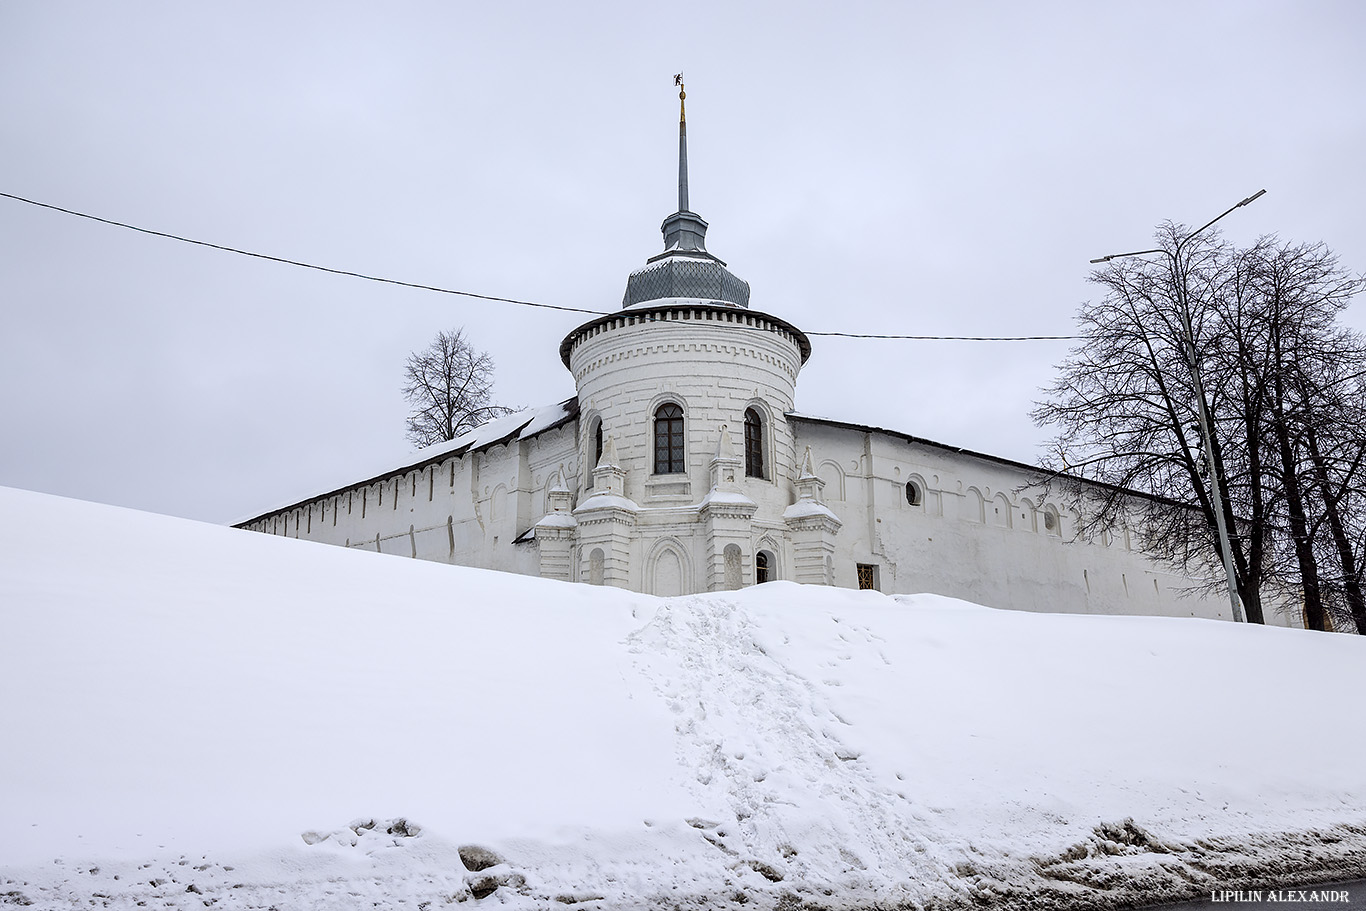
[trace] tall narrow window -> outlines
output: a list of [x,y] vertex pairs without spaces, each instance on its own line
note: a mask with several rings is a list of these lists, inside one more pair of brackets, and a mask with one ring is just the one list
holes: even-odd
[[684,418],[682,408],[674,403],[666,403],[658,408],[655,414],[655,452],[654,473],[659,474],[683,473],[685,469],[684,460]]
[[603,429],[601,420],[595,421],[594,440],[594,450],[593,467],[596,467],[601,461],[603,450]]
[[757,410],[749,407],[744,416],[745,458],[745,476],[763,478],[765,475],[764,470],[762,420]]

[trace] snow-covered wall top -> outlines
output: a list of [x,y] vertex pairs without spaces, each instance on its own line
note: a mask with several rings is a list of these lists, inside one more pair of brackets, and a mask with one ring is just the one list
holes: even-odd
[[562,425],[578,415],[577,398],[571,398],[555,405],[526,409],[489,421],[454,439],[423,448],[381,466],[377,464],[359,470],[329,486],[322,487],[312,495],[294,499],[230,523],[235,527],[243,526],[276,513],[286,511],[309,502],[447,459],[485,450],[500,443],[529,439]]

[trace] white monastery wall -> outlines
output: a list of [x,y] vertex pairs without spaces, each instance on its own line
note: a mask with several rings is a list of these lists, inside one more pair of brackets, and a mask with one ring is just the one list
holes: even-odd
[[571,421],[525,440],[516,438],[458,455],[445,456],[311,500],[248,522],[242,528],[400,556],[532,574],[540,572],[534,545],[513,545],[513,540],[546,512],[545,489],[577,476],[576,423]]
[[[845,521],[839,536],[836,585],[855,587],[854,567],[859,563],[876,565],[880,590],[901,593],[933,592],[1002,608],[1047,611],[1231,619],[1229,602],[1220,592],[1200,593],[1190,578],[1154,563],[1138,550],[1128,527],[1117,527],[1088,539],[1081,534],[1080,515],[1047,496],[1038,482],[1042,472],[971,453],[925,443],[885,431],[861,429],[797,417],[797,445],[812,447],[828,507]],[[1290,626],[1292,621],[1273,612],[1268,622]],[[918,503],[911,504],[906,485],[916,486]]]
[[[767,578],[905,593],[934,592],[1001,608],[1088,613],[1228,617],[1230,607],[1222,597],[1196,595],[1192,581],[1146,559],[1123,526],[1086,540],[1077,515],[1044,496],[1037,469],[888,431],[798,415],[793,411],[798,373],[811,349],[807,335],[777,317],[749,309],[750,287],[705,249],[706,222],[687,208],[686,129],[680,108],[679,209],[660,225],[665,249],[628,277],[622,309],[578,325],[562,342],[559,354],[574,376],[578,398],[550,408],[501,418],[364,481],[248,520],[241,527],[396,555],[673,595],[750,585]],[[676,435],[676,418],[656,413],[667,403],[682,410],[682,463],[656,463],[656,421]],[[750,408],[760,415],[757,438],[763,469],[754,477],[745,415]]]
[[[825,505],[844,523],[835,538],[834,584],[858,588],[857,565],[875,566],[877,588],[888,593],[934,592],[1002,608],[1088,613],[1228,618],[1228,604],[1221,596],[1193,593],[1191,580],[1148,561],[1122,526],[1088,540],[1079,534],[1080,517],[1043,494],[1035,470],[884,431],[778,412],[769,440],[785,466],[765,478],[740,478],[738,489],[760,506],[746,526],[742,584],[754,583],[753,555],[764,549],[772,556],[771,577],[793,579],[794,551],[782,511],[795,501],[796,452],[810,446]],[[580,488],[570,507],[593,492],[582,481],[595,419],[623,430],[627,489],[652,507],[639,511],[633,534],[621,542],[624,578],[617,584],[665,595],[707,590],[712,547],[697,504],[710,488],[707,469],[723,424],[729,426],[753,401],[755,371],[738,360],[729,375],[710,379],[700,370],[653,393],[648,372],[631,363],[629,355],[615,360],[608,387],[580,417],[545,431],[431,461],[255,520],[246,528],[395,555],[535,575],[541,572],[538,544],[526,533],[551,511],[550,494],[556,487]],[[651,460],[650,407],[661,393],[685,406],[689,437],[687,493],[652,491]],[[591,581],[590,547],[572,549],[570,579]],[[783,402],[781,383],[757,391]],[[1293,622],[1273,612],[1271,622],[1289,626]],[[907,484],[915,485],[915,504],[907,497]]]

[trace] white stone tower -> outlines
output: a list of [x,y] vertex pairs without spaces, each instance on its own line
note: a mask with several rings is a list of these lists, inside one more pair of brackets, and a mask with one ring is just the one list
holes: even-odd
[[663,594],[734,587],[770,578],[792,578],[781,565],[792,560],[783,513],[794,497],[797,453],[786,413],[792,410],[798,372],[811,353],[808,337],[783,319],[749,309],[749,287],[704,247],[707,223],[689,209],[684,91],[680,91],[678,210],[662,223],[665,250],[629,276],[621,311],[581,324],[562,341],[561,358],[573,374],[579,397],[583,492],[576,510],[578,578]]

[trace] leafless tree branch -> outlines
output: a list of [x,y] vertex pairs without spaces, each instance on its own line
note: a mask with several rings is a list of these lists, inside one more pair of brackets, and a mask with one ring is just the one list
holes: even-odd
[[470,344],[462,329],[440,332],[427,348],[410,354],[405,364],[403,394],[414,409],[407,418],[407,436],[416,446],[423,447],[453,439],[489,420],[510,413],[512,409],[491,403],[494,367],[493,360],[486,352],[478,351]]

